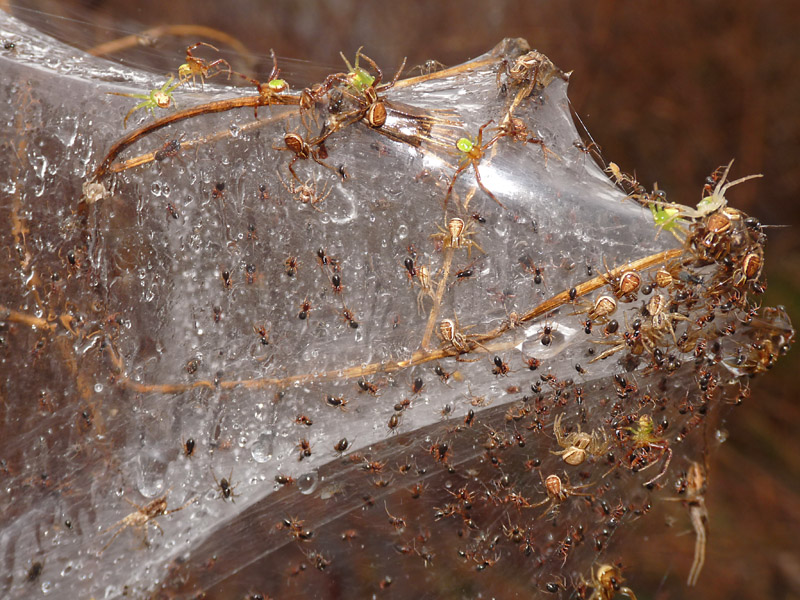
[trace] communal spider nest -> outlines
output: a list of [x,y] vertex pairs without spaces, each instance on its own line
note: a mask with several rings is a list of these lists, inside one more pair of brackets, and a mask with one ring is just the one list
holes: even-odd
[[[721,169],[696,210],[673,204],[617,169],[612,181],[586,152],[592,143],[567,114],[567,75],[523,40],[506,40],[471,62],[442,69],[398,69],[388,82],[366,49],[315,83],[289,77],[274,53],[269,74],[249,73],[222,43],[194,39],[172,58],[166,82],[60,45],[0,12],[4,30],[18,42],[3,60],[4,137],[15,160],[7,164],[14,190],[2,198],[6,226],[0,335],[12,396],[31,400],[7,407],[0,434],[0,471],[5,479],[4,596],[25,598],[37,584],[59,597],[216,597],[325,598],[339,595],[342,580],[353,595],[591,598],[635,597],[637,556],[618,543],[615,533],[648,516],[640,507],[671,496],[691,465],[715,447],[713,429],[753,376],[768,370],[788,349],[794,333],[784,311],[761,305],[766,236],[758,223],[728,205],[733,166]],[[703,523],[705,487],[686,485],[680,514],[686,525]],[[688,540],[675,568],[701,582],[705,536],[696,551]],[[170,524],[145,547],[123,531],[157,524]],[[146,500],[130,513],[120,490],[138,491]],[[168,510],[164,490],[193,502]],[[472,249],[480,253],[480,277],[474,276]]]

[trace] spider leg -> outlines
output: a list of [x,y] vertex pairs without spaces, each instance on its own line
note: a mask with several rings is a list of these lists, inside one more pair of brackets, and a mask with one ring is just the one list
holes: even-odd
[[462,172],[468,168],[469,162],[463,162],[458,168],[455,172],[452,178],[447,191],[444,201],[444,208],[446,213],[447,203],[451,194],[456,181],[458,177]]
[[118,535],[127,529],[128,525],[124,525],[117,530],[111,537],[111,539],[106,542],[106,545],[102,548],[98,554],[100,556],[106,551],[111,544],[117,537]]
[[293,168],[294,163],[300,158],[300,156],[296,154],[295,155],[290,162],[288,168],[290,172],[296,181],[300,182],[300,180]]
[[600,360],[604,359],[625,348],[625,344],[619,344],[607,350],[602,353],[590,361],[589,360],[590,364]]
[[358,58],[364,58],[376,72],[376,76],[373,82],[372,86],[377,86],[381,82],[383,73],[376,63],[369,57],[365,55],[361,52],[361,48],[359,48],[356,57],[356,67],[358,67]]
[[340,175],[337,170],[333,167],[322,161],[316,153],[316,151],[311,153],[311,158],[318,164],[328,169],[338,176]]
[[403,61],[402,61],[401,65],[395,74],[393,78],[389,83],[381,85],[379,90],[377,85],[376,87],[376,91],[384,91],[389,89],[394,86],[397,81],[402,73],[407,61],[407,57],[404,57]]
[[485,187],[481,179],[477,163],[476,161],[472,161],[472,164],[476,179],[476,181],[481,189],[490,197],[501,207],[505,209],[506,207],[496,198],[492,192]]
[[704,564],[707,533],[706,526],[707,515],[704,503],[701,503],[690,508],[690,517],[695,531],[696,537],[694,559],[687,581],[687,586],[694,586],[696,583]]
[[[156,518],[152,518],[147,521],[147,522],[151,524],[157,528],[162,536],[164,535],[164,532],[162,528],[159,523],[154,519]],[[145,532],[145,541],[146,539],[146,525],[144,526]]]
[[[228,80],[232,72],[230,64],[224,59],[218,59],[210,63],[206,68],[207,73],[214,67],[219,67],[213,74],[207,75],[208,79],[225,71],[229,72],[228,73]],[[223,68],[218,65],[225,65],[226,68]]]
[[497,140],[497,135],[491,142],[484,145],[482,143],[482,138],[483,132],[487,126],[495,121],[492,119],[486,123],[481,126],[478,131],[477,141],[476,145],[482,149],[480,150],[484,150]]
[[666,459],[662,468],[658,474],[653,478],[647,482],[642,485],[646,487],[652,484],[659,479],[664,475],[665,475],[671,460],[673,452],[671,448],[667,446],[665,449]]
[[469,239],[467,251],[468,249],[468,258],[471,258],[471,248],[474,247],[478,249],[481,253],[485,255],[486,253],[478,244],[471,240],[470,241]]

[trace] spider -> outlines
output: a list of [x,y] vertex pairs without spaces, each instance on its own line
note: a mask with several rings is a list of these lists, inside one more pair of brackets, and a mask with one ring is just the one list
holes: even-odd
[[483,183],[479,172],[478,165],[487,149],[494,145],[498,140],[508,134],[504,132],[498,134],[484,144],[483,141],[483,133],[486,127],[495,121],[490,120],[479,128],[477,138],[471,138],[463,137],[457,140],[455,145],[460,154],[460,163],[449,185],[445,199],[445,209],[449,198],[451,194],[456,181],[460,174],[471,166],[474,170],[476,181],[480,188],[499,205],[503,208],[505,207]]
[[293,168],[294,163],[300,159],[306,159],[310,158],[322,166],[336,173],[337,170],[323,162],[323,158],[327,158],[327,151],[325,150],[323,142],[319,141],[316,148],[312,148],[298,133],[286,133],[283,139],[285,147],[273,146],[275,150],[292,152],[294,156],[290,162],[288,168],[295,180],[300,181]]
[[431,237],[442,241],[444,248],[455,248],[453,249],[467,248],[469,257],[471,253],[472,246],[476,248],[485,255],[485,251],[475,242],[468,238],[471,234],[470,230],[471,222],[465,223],[463,219],[456,217],[448,221],[447,230],[438,225],[439,233],[432,234]]
[[694,586],[697,582],[705,560],[708,515],[705,504],[706,477],[704,468],[697,462],[692,461],[687,478],[687,489],[686,502],[689,508],[690,517],[696,536],[695,549],[693,563],[687,581],[687,586]]
[[[200,76],[201,86],[204,86],[205,78],[211,78],[226,70],[227,70],[229,79],[232,72],[230,64],[225,59],[218,59],[210,63],[203,59],[193,56],[192,50],[200,46],[206,46],[218,52],[220,50],[213,45],[203,42],[199,42],[186,48],[186,62],[178,67],[179,83],[185,83],[191,78],[192,82],[196,84],[196,77]],[[217,66],[217,68],[212,74],[211,70]]]
[[108,93],[115,95],[140,99],[145,100],[132,108],[126,115],[123,121],[123,126],[126,127],[128,118],[136,111],[142,108],[147,108],[155,119],[155,108],[168,108],[173,102],[172,92],[179,86],[181,82],[171,85],[175,78],[171,75],[161,88],[154,88],[147,94],[137,94],[113,92]]
[[[406,64],[405,58],[391,81],[381,85],[383,73],[376,63],[369,57],[361,53],[361,47],[356,51],[355,66],[351,65],[343,53],[339,53],[348,68],[348,73],[344,76],[344,80],[355,93],[362,114],[361,118],[366,117],[367,124],[373,128],[381,128],[387,120],[387,112],[383,99],[378,97],[378,93],[389,89],[395,85]],[[359,66],[359,58],[364,58],[376,72],[376,76],[372,76],[363,68]]]
[[[439,324],[439,335],[443,341],[450,344],[458,353],[455,360],[460,360],[460,354],[469,353],[472,349],[471,344],[482,348],[488,352],[484,346],[475,340],[469,340],[465,334],[461,332],[457,319],[444,319]],[[468,362],[475,362],[473,361],[465,361]]]
[[529,95],[537,83],[543,88],[547,87],[556,76],[567,82],[569,75],[558,69],[543,53],[533,50],[517,58],[511,66],[508,58],[502,58],[497,75],[497,83],[499,88],[501,84],[501,76],[505,73],[512,86],[525,86],[526,90],[525,97]]
[[417,296],[417,300],[418,312],[420,315],[424,314],[424,299],[429,296],[435,304],[436,298],[433,287],[429,270],[427,265],[421,265],[416,269],[418,281],[420,286],[420,290]]
[[548,148],[543,139],[532,134],[523,120],[517,117],[512,117],[509,115],[497,129],[500,136],[508,136],[514,141],[536,144],[540,145],[542,150],[545,162],[545,166],[547,166],[548,154],[552,155],[561,161],[560,156]]
[[671,460],[673,453],[668,441],[656,435],[654,422],[650,416],[645,414],[638,418],[636,426],[632,427],[624,427],[617,429],[617,436],[623,431],[631,432],[628,439],[632,442],[632,447],[625,458],[632,471],[636,472],[645,470],[660,460],[665,457],[664,463],[659,473],[642,485],[649,486],[665,475]]
[[603,262],[606,272],[602,276],[611,288],[614,294],[617,299],[624,299],[624,301],[631,301],[636,299],[639,288],[641,284],[641,276],[636,270],[630,269],[625,270],[617,276],[612,276],[604,257]]
[[707,481],[704,467],[697,462],[692,461],[687,473],[682,474],[677,485],[678,492],[682,497],[665,498],[665,500],[682,502],[689,510],[690,519],[696,536],[693,562],[687,580],[687,586],[694,587],[704,566],[707,537],[708,514],[705,503],[705,494]]
[[636,600],[636,596],[630,588],[623,586],[624,580],[619,571],[619,569],[611,565],[600,565],[592,575],[592,580],[589,585],[593,590],[589,600],[612,600],[617,594],[621,594],[627,597],[631,600]]
[[316,183],[308,179],[302,184],[298,184],[291,180],[288,186],[279,173],[279,178],[284,188],[299,201],[304,204],[307,204],[319,212],[323,212],[315,205],[324,201],[330,194],[332,190],[326,186],[318,193]]
[[[266,83],[260,82],[252,78],[239,73],[239,75],[254,85],[259,95],[262,105],[270,105],[276,96],[288,91],[289,87],[288,83],[284,80],[279,78],[280,70],[277,65],[277,59],[274,50],[270,49],[273,65],[273,67]],[[254,115],[257,119],[258,104],[254,108]]]
[[588,318],[594,323],[602,324],[608,322],[608,317],[616,312],[618,305],[616,297],[612,295],[605,294],[597,297],[591,305],[583,303],[577,303],[583,307],[582,310],[571,313],[572,315],[587,314]]
[[573,432],[566,435],[561,426],[563,413],[555,417],[553,427],[557,442],[564,449],[560,451],[551,451],[551,453],[562,457],[565,463],[572,466],[578,466],[586,460],[587,454],[598,456],[604,454],[609,447],[609,442],[606,435],[602,431],[602,441],[596,430],[591,433],[582,432],[579,424],[577,432]]
[[[542,479],[544,485],[547,493],[547,497],[539,503],[531,505],[531,509],[546,503],[548,504],[541,516],[543,516],[550,512],[554,507],[564,501],[571,496],[582,496],[589,497],[592,495],[578,491],[594,484],[592,483],[572,487],[565,472],[565,478],[566,484],[562,482],[561,478],[553,473]],[[542,476],[540,471],[540,478]]]
[[158,517],[174,513],[180,511],[194,501],[194,497],[190,498],[186,503],[175,509],[167,510],[167,493],[142,506],[138,505],[127,498],[124,498],[128,503],[137,508],[136,512],[131,513],[104,531],[106,532],[117,527],[117,530],[100,552],[101,555],[121,533],[129,527],[133,527],[141,529],[143,533],[145,544],[147,543],[147,524],[152,523],[160,532],[163,536],[163,530],[155,520]]
[[[712,177],[712,181],[716,181],[716,185],[710,195],[704,197],[697,205],[695,209],[683,205],[659,201],[650,201],[649,205],[657,224],[662,228],[669,230],[678,219],[690,219],[699,220],[725,208],[728,204],[724,194],[729,188],[749,180],[762,177],[762,174],[754,174],[729,182],[725,182],[731,167],[734,161],[732,159],[729,164],[724,168],[721,175],[717,176],[718,169]],[[660,195],[657,190],[653,195],[665,197],[662,191]],[[708,191],[710,185],[703,190]]]
[[[626,325],[626,330],[616,335],[616,339],[595,341],[595,343],[609,345],[613,346],[591,360],[590,364],[608,357],[619,351],[629,348],[632,355],[639,355],[646,349],[651,350],[644,341],[643,329],[639,320],[635,321],[632,327],[628,330],[627,319],[627,315],[625,319]],[[654,347],[661,338],[653,334],[652,327],[645,331]],[[610,321],[606,328],[608,331],[610,325],[614,325],[613,331],[609,331],[609,334],[616,332],[619,324],[615,321]]]
[[648,342],[654,346],[660,341],[663,333],[670,333],[675,343],[677,344],[674,328],[674,322],[679,320],[688,321],[689,318],[679,313],[668,311],[667,307],[669,303],[662,294],[654,294],[648,302],[647,309],[652,321],[652,331],[645,330],[645,346],[652,351],[647,345]]

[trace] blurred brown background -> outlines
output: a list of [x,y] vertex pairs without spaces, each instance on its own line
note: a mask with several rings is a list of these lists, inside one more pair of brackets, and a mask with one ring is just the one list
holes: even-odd
[[[339,50],[352,57],[359,46],[389,73],[407,55],[409,67],[433,58],[449,66],[486,52],[504,37],[522,37],[564,69],[573,72],[569,90],[572,103],[607,160],[615,162],[650,188],[656,180],[674,202],[697,203],[705,176],[734,157],[733,178],[760,172],[765,177],[732,189],[728,196],[732,204],[768,224],[788,227],[768,229],[766,305],[784,304],[796,322],[800,321],[800,250],[796,230],[800,216],[800,171],[796,167],[800,145],[800,35],[800,12],[791,0],[768,3],[705,1],[691,3],[510,1],[371,2],[357,1],[216,2],[209,0],[89,0],[81,2],[0,3],[2,7],[71,44],[86,48],[157,25],[194,23],[216,27],[237,37],[255,55],[260,76],[269,72],[269,48],[275,48],[287,80],[316,79],[340,65]],[[639,598],[800,598],[800,415],[792,375],[800,371],[800,352],[794,351],[764,378],[752,382],[752,398],[729,414],[727,443],[712,457],[708,502],[711,532],[706,565],[696,590],[684,587],[695,539],[681,506],[656,507],[619,558],[634,567],[626,573]],[[184,47],[201,39],[161,39],[153,46],[120,52],[113,57],[129,64],[167,70],[182,59]]]

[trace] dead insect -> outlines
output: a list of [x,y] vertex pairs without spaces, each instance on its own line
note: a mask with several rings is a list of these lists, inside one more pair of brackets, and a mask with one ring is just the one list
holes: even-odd
[[467,415],[464,420],[464,424],[469,427],[471,427],[475,416],[475,414],[474,410],[470,409]]
[[223,283],[223,288],[227,290],[231,290],[233,283],[230,272],[227,270],[221,270],[220,277]]
[[104,533],[112,529],[117,529],[111,538],[105,545],[100,552],[101,555],[121,533],[127,528],[132,527],[142,530],[146,543],[147,525],[151,523],[163,534],[163,530],[155,520],[158,517],[174,513],[180,511],[194,501],[194,498],[190,498],[186,503],[175,509],[167,510],[167,494],[164,494],[145,505],[141,506],[131,501],[127,498],[123,498],[138,510],[131,513],[104,531]]

